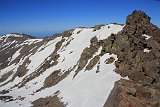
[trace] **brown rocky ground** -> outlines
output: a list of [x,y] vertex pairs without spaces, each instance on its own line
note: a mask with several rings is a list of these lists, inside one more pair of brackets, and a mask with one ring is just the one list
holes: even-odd
[[49,96],[51,97],[41,98],[31,103],[34,105],[31,107],[65,107],[64,103],[62,102],[60,102],[59,98],[56,96]]
[[[114,87],[109,97],[104,106],[105,107],[160,107],[160,29],[151,23],[150,22],[151,18],[141,11],[134,11],[132,14],[127,17],[126,24],[122,31],[120,32],[116,35],[112,34],[109,38],[103,41],[104,45],[103,46],[103,53],[107,52],[116,54],[118,56],[118,60],[116,62],[116,72],[122,76],[124,77],[127,76],[129,77],[129,80],[120,80],[116,82]],[[146,34],[150,36],[151,37],[147,39],[141,35]],[[145,52],[144,49],[148,49],[151,51],[149,52]]]
[[150,86],[149,84],[145,84],[135,83],[134,81],[126,80],[118,80],[120,81],[116,82],[114,87],[109,97],[108,98],[107,102],[105,103],[104,107],[160,107],[160,92],[159,87]]

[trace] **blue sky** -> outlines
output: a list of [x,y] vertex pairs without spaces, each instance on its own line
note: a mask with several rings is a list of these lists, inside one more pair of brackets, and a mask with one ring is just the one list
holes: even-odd
[[160,1],[156,0],[0,0],[0,34],[3,34],[11,32],[21,32],[35,35],[36,36],[48,36],[54,34],[52,33],[61,32],[65,30],[81,26],[93,26],[97,24],[104,24],[116,22],[117,23],[125,23],[126,17],[129,14],[134,10],[140,10],[144,11],[152,18],[151,21],[153,23],[160,27]]

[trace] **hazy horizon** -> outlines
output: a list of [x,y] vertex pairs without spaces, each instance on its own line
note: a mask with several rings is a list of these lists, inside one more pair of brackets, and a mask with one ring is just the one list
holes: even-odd
[[0,33],[0,36],[2,36],[9,33],[22,33],[31,35],[37,37],[42,38],[46,36],[51,36],[57,33],[62,33],[64,31],[40,31],[38,32],[12,32]]

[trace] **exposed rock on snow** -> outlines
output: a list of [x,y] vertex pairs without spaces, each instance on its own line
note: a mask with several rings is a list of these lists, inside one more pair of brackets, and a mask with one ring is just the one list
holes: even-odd
[[[7,107],[16,107],[20,106],[27,107],[49,107],[53,106],[58,107],[121,107],[156,107],[160,106],[160,66],[160,29],[151,23],[150,22],[150,17],[143,12],[139,11],[135,11],[127,17],[126,25],[117,24],[99,25],[88,28],[82,27],[66,31],[61,34],[55,34],[54,36],[41,39],[34,38],[34,37],[25,35],[21,36],[17,36],[17,34],[6,36],[0,38],[0,106]],[[128,77],[127,81],[122,77]]]
[[149,84],[143,84],[132,82],[134,81],[124,80],[123,79],[115,83],[115,85],[111,93],[108,98],[107,102],[105,103],[104,107],[159,107],[160,91],[158,87],[150,86],[147,85]]
[[[115,35],[111,35],[106,41],[108,43],[107,47],[110,43],[111,47],[109,48],[104,48],[104,51],[116,54],[118,58],[116,62],[116,72],[120,74],[122,76],[128,76],[130,80],[126,82],[122,80],[118,81],[115,85],[104,107],[142,107],[153,106],[157,107],[160,106],[160,98],[158,97],[154,97],[151,95],[155,95],[155,89],[158,96],[160,93],[158,90],[160,90],[159,83],[160,85],[160,77],[159,73],[160,69],[160,58],[159,56],[160,52],[158,52],[160,48],[159,49],[160,44],[159,39],[160,41],[160,33],[156,33],[160,31],[160,29],[154,25],[150,23],[150,17],[145,14],[144,12],[140,11],[134,11],[132,14],[127,17],[126,24],[122,31]],[[146,36],[149,35],[151,36]]]
[[142,37],[143,35],[146,39],[147,40],[151,37],[145,34],[142,34]]
[[64,104],[58,100],[60,99],[55,95],[56,96],[50,96],[46,98],[41,98],[31,103],[34,105],[31,107],[64,107]]
[[[26,106],[24,107],[33,106],[49,106],[53,104],[60,107],[65,105],[68,107],[86,107],[90,106],[95,107],[102,107],[106,100],[110,92],[114,85],[114,82],[120,79],[122,77],[114,72],[115,67],[114,61],[117,60],[116,55],[112,54],[110,55],[107,53],[102,55],[102,40],[109,37],[111,33],[116,33],[121,30],[125,26],[121,25],[108,24],[110,25],[97,26],[94,28],[78,28],[66,31],[61,34],[57,34],[53,36],[48,38],[40,39],[23,38],[19,40],[18,37],[14,37],[15,43],[16,44],[9,46],[6,43],[13,41],[11,39],[7,39],[5,43],[2,40],[2,48],[5,47],[4,51],[0,51],[3,58],[7,49],[9,54],[7,57],[8,62],[6,62],[6,65],[0,68],[1,69],[0,90],[2,94],[0,94],[2,100],[0,103],[4,107],[11,106]],[[105,60],[111,57],[115,57],[114,58],[113,62],[109,64],[105,64]],[[97,96],[95,100],[94,96]],[[55,93],[58,91],[57,95]],[[9,51],[13,51],[12,53]],[[96,29],[96,31],[93,30]]]

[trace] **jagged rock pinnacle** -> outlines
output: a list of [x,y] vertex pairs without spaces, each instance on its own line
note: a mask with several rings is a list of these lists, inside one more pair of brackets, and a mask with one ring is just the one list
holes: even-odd
[[[133,13],[127,16],[126,24],[122,31],[115,35],[110,36],[109,39],[104,43],[112,43],[110,47],[108,48],[109,44],[107,44],[105,49],[111,53],[113,53],[117,55],[118,59],[115,63],[116,67],[116,72],[122,76],[128,76],[129,80],[120,80],[116,82],[114,87],[108,98],[104,107],[160,107],[160,96],[155,96],[160,94],[160,77],[159,73],[160,69],[160,29],[155,25],[149,22],[151,18],[144,13],[145,12],[135,10]],[[148,36],[149,38],[144,37],[144,36]],[[114,38],[116,39],[111,39]]]
[[134,11],[133,12],[133,13],[127,16],[126,22],[126,26],[124,27],[124,31],[127,35],[131,35],[138,36],[136,37],[143,35],[141,34],[145,34],[155,36],[159,35],[159,33],[157,33],[158,29],[158,27],[151,23],[150,22],[151,18],[145,13],[141,11],[136,10]]
[[150,23],[151,18],[143,12],[141,11],[136,10],[134,11],[133,12],[133,13],[127,16],[126,25],[139,24],[145,24]]

